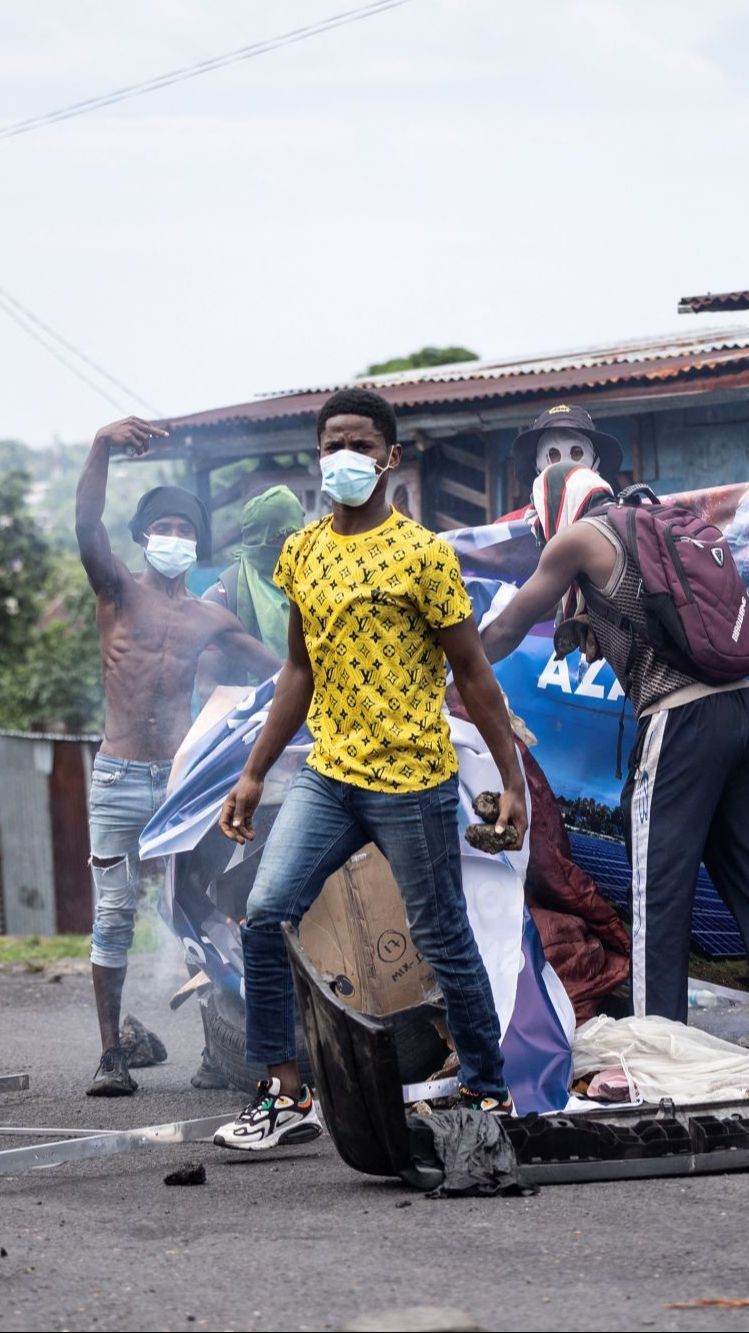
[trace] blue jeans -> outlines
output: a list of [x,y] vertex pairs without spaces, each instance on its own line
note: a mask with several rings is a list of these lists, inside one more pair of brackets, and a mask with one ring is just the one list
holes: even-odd
[[446,1003],[448,1023],[460,1061],[462,1081],[477,1091],[502,1091],[505,1086],[500,1048],[500,1029],[489,980],[469,923],[462,885],[457,813],[458,795],[457,776],[427,791],[399,794],[373,792],[322,776],[307,765],[295,781],[272,828],[247,905],[246,925],[242,928],[247,1012],[247,1059],[271,1066],[295,1059],[293,985],[280,924],[288,920],[296,925],[318,896],[327,878],[368,842],[374,842],[388,860],[403,897],[413,942],[434,970]]
[[164,801],[171,762],[139,762],[98,754],[95,759],[91,780],[89,815],[91,863],[96,895],[96,904],[90,955],[91,962],[110,969],[126,966],[128,949],[132,943],[140,879],[139,838],[143,829]]

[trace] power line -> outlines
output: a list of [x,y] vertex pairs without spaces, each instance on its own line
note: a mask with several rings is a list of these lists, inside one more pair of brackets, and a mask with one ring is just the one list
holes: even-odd
[[115,407],[121,409],[123,405],[82,372],[35,331],[35,329],[26,323],[17,312],[0,298],[0,308],[33,339],[80,380]]
[[298,42],[345,25],[368,18],[410,2],[412,0],[375,0],[358,8],[344,11],[317,22],[200,62],[194,65],[177,69],[137,84],[130,85],[8,126],[0,130],[0,139],[14,137],[44,126],[90,112],[197,76]]
[[[126,394],[129,400],[137,402],[158,418],[163,415],[158,408],[131,389],[128,385],[110,373],[85,353],[53,329],[6,290],[0,287],[0,302],[6,313],[11,314],[8,305],[15,308],[23,318],[39,328],[47,335],[97,373],[101,377]],[[42,345],[47,346],[41,339],[37,339]],[[119,405],[111,397],[109,401]],[[92,384],[87,378],[85,382]],[[32,331],[26,328],[27,333]]]

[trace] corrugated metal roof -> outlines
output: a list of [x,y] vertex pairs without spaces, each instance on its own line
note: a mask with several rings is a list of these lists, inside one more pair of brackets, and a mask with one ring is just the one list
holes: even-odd
[[345,381],[259,396],[247,403],[170,419],[173,428],[192,428],[266,421],[315,413],[331,393],[346,386],[371,387],[399,408],[491,398],[504,399],[616,387],[660,384],[665,392],[682,381],[749,368],[749,327],[706,331],[703,336],[670,335],[563,352],[508,359],[475,361]]
[[749,290],[717,294],[708,293],[700,296],[684,297],[679,300],[678,313],[706,313],[711,312],[724,313],[749,310]]

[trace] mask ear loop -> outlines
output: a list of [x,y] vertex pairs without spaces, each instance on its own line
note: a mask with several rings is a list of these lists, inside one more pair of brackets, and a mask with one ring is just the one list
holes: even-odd
[[393,449],[397,446],[391,445],[389,449],[388,461],[385,465],[381,467],[376,464],[374,465],[379,474],[382,475],[386,471],[391,469],[391,461]]

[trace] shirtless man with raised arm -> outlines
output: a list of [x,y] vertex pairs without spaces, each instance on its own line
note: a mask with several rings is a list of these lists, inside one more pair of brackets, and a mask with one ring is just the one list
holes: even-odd
[[133,930],[139,883],[138,841],[141,832],[165,798],[167,780],[174,755],[191,724],[191,703],[198,658],[209,645],[217,646],[240,667],[267,678],[281,666],[275,654],[245,632],[237,619],[223,607],[194,597],[184,585],[188,569],[209,551],[209,523],[205,508],[195,495],[180,487],[160,486],[142,496],[130,525],[134,540],[145,550],[143,572],[133,573],[113,554],[103,520],[111,448],[124,448],[136,456],[148,453],[150,439],[166,437],[169,432],[133,417],[102,428],[96,435],[79,481],[76,500],[76,531],[82,562],[97,598],[97,622],[100,636],[105,698],[104,739],[93,766],[90,803],[90,834],[96,905],[91,952],[93,977],[102,1044],[102,1059],[88,1094],[111,1096],[131,1094],[136,1088],[119,1042],[120,1002]]

